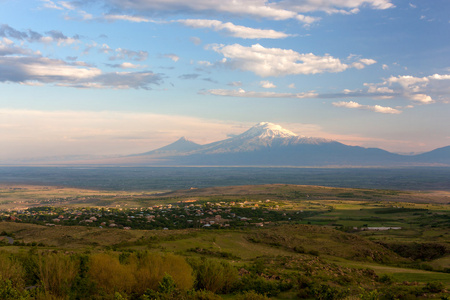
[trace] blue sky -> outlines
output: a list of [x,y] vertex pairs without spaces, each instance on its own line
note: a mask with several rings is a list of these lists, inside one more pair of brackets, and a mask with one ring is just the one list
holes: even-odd
[[190,0],[100,0],[96,1],[0,0],[0,135],[2,139],[0,161],[6,162],[35,157],[66,155],[105,155],[138,153],[161,147],[183,136],[201,144],[219,140],[241,132],[262,121],[277,123],[300,135],[329,138],[348,144],[381,148],[396,152],[419,152],[450,145],[450,2],[446,0],[421,1],[371,0]]

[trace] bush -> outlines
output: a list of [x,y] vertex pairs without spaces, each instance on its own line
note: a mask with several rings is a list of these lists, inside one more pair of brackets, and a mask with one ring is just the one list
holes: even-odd
[[443,291],[444,289],[444,284],[441,282],[428,282],[423,289],[424,292],[433,293],[439,293]]
[[136,271],[133,265],[122,265],[117,258],[109,254],[103,253],[95,254],[90,257],[89,274],[90,278],[97,286],[102,291],[110,295],[116,292],[131,292],[136,285],[136,283],[134,275]]
[[70,256],[58,253],[49,253],[44,255],[38,255],[37,265],[39,272],[38,274],[40,282],[46,293],[60,297],[68,294],[78,272],[78,266],[76,261],[70,257]]
[[29,299],[29,296],[27,292],[23,292],[14,287],[11,281],[9,280],[0,280],[0,299],[17,300],[24,300]]
[[242,294],[240,294],[235,297],[236,300],[271,300],[267,296],[259,294],[254,291],[249,291]]
[[21,264],[17,260],[17,259],[10,254],[2,251],[0,253],[0,281],[9,281],[12,286],[22,288],[24,284],[24,270]]
[[163,256],[155,253],[141,252],[137,252],[126,257],[122,255],[121,258],[124,264],[120,264],[119,257],[108,254],[98,254],[92,255],[89,270],[89,275],[93,282],[107,294],[111,294],[115,292],[133,293],[138,295],[142,295],[149,289],[155,291],[159,289],[161,283],[166,275],[170,277],[178,289],[187,290],[192,288],[194,281],[191,268],[182,257],[170,254]]
[[221,262],[210,259],[191,259],[189,262],[193,268],[195,273],[196,279],[196,288],[202,290],[200,289],[205,289],[214,293],[218,292],[225,293],[230,292],[236,282],[238,278],[238,273],[236,269],[226,262]]
[[193,291],[186,296],[186,299],[189,300],[222,300],[222,297],[219,296],[210,291],[204,290],[201,290],[197,291]]
[[383,290],[380,299],[387,300],[392,300],[399,299],[406,300],[413,299],[417,299],[417,295],[418,296],[423,293],[422,289],[418,287],[400,286],[392,286]]
[[241,291],[253,291],[262,294],[270,296],[274,296],[278,295],[281,291],[280,287],[281,281],[268,280],[261,277],[252,275],[243,276],[238,288]]
[[378,281],[382,283],[387,284],[389,285],[393,283],[394,280],[392,276],[388,274],[385,274],[380,277],[379,277]]
[[296,246],[292,249],[297,253],[305,253],[305,250],[303,246]]
[[314,286],[313,286],[311,291],[314,296],[314,299],[321,300],[330,300],[343,299],[349,295],[349,290],[345,290],[336,288],[326,284],[319,284]]

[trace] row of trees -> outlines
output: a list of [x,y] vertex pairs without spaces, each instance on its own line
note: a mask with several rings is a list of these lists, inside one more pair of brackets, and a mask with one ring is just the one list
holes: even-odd
[[[215,260],[191,258],[188,263],[184,257],[168,253],[163,255],[146,251],[142,252],[107,252],[91,254],[71,254],[54,251],[40,252],[34,249],[27,253],[15,254],[0,251],[0,299],[133,299],[221,299],[214,293],[228,293],[234,291],[239,277],[237,270],[228,263]],[[268,299],[252,291],[247,291],[240,299]]]

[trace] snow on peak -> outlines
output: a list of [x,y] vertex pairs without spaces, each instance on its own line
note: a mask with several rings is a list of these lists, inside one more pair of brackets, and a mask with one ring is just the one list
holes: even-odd
[[285,138],[296,137],[296,134],[288,130],[283,128],[279,125],[274,124],[269,122],[261,122],[248,130],[241,135],[241,137],[246,138],[252,138],[256,137],[261,138]]

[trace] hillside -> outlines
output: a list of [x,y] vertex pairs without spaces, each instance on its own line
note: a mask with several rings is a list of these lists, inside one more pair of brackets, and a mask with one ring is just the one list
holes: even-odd
[[[373,299],[438,299],[445,296],[450,286],[448,237],[450,233],[448,192],[421,192],[340,188],[298,185],[272,184],[268,185],[216,187],[165,192],[102,191],[46,186],[1,186],[0,191],[0,276],[6,280],[0,287],[0,295],[8,295],[6,299],[90,298],[167,299],[311,299],[359,299],[364,295]],[[41,287],[38,282],[49,282]]]

